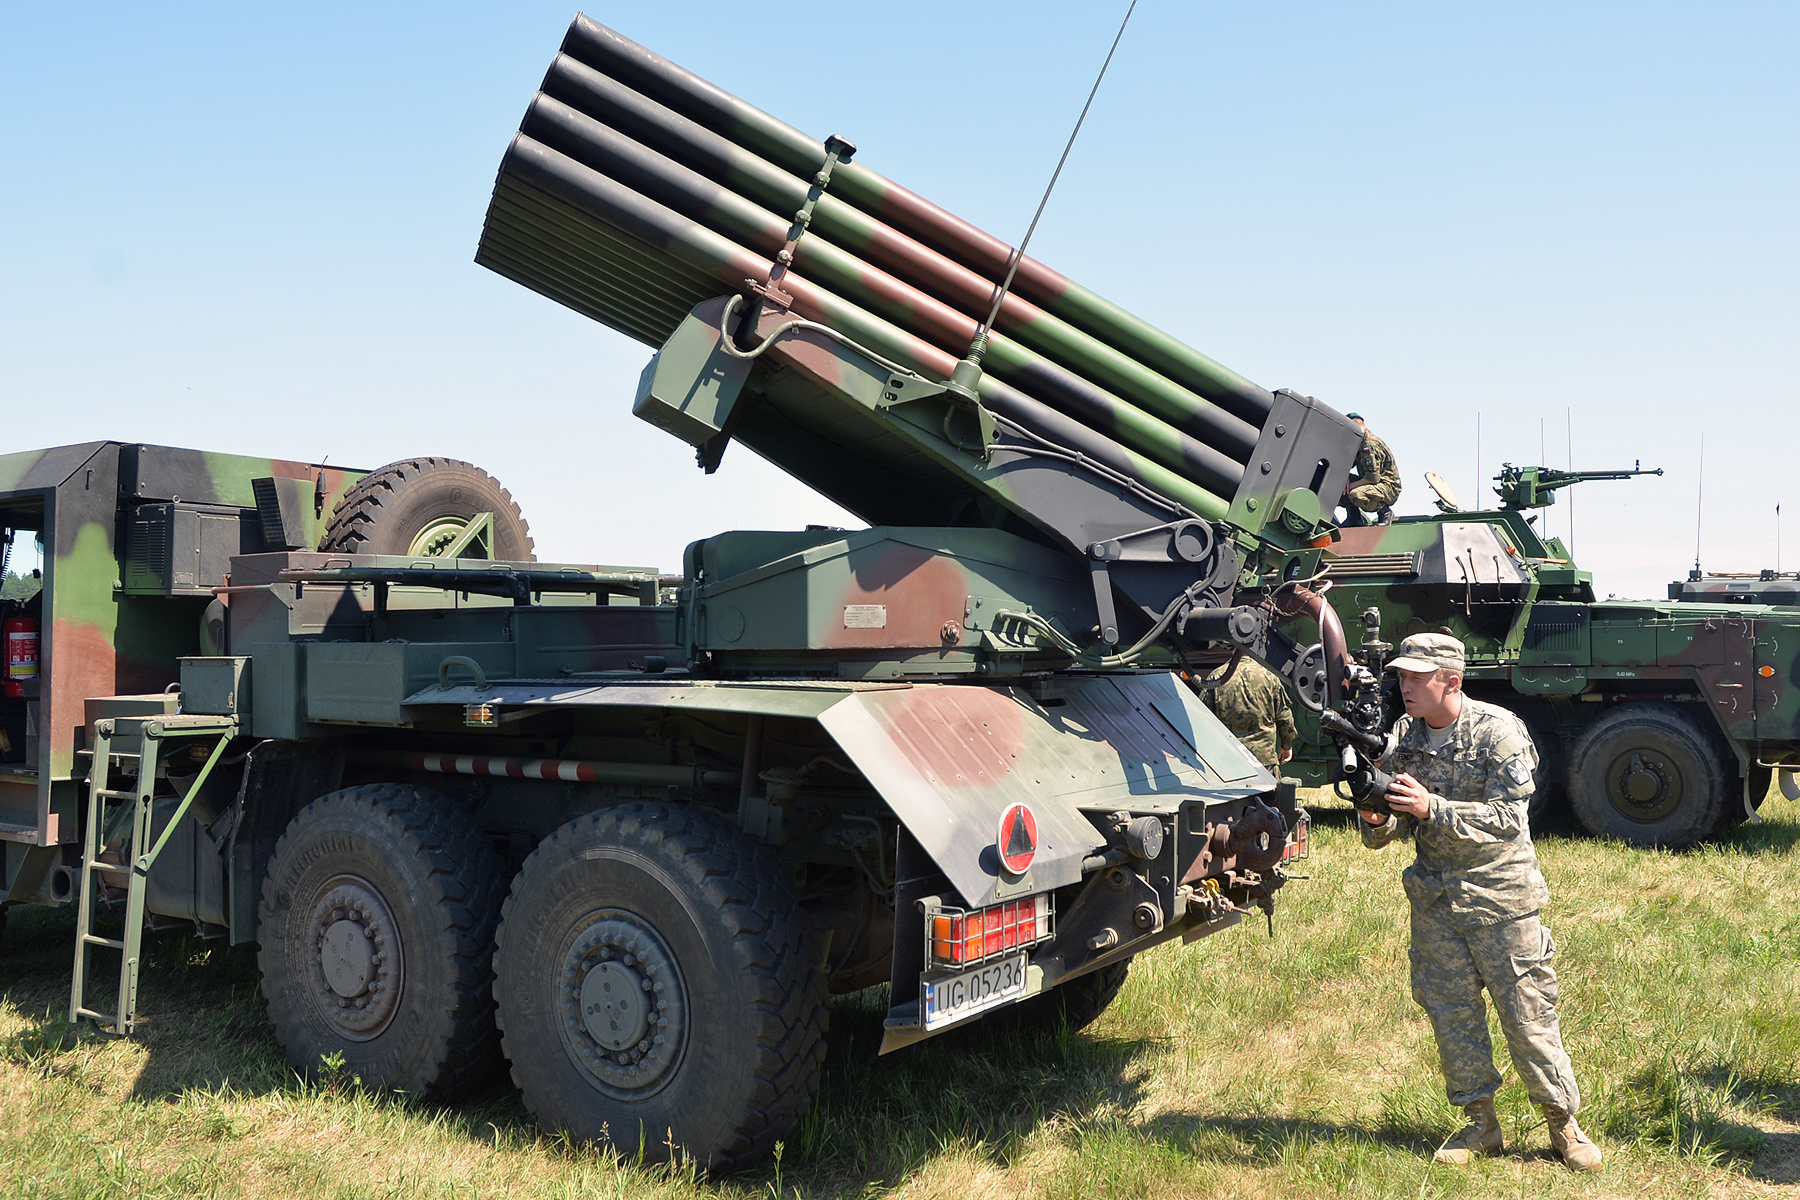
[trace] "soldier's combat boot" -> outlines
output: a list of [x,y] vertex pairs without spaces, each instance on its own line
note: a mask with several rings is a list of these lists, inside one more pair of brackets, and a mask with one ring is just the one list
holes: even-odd
[[1434,1162],[1462,1166],[1469,1165],[1475,1156],[1499,1154],[1503,1149],[1503,1137],[1492,1097],[1475,1101],[1465,1106],[1468,1123],[1453,1137],[1434,1153]]
[[1600,1170],[1603,1158],[1601,1151],[1582,1131],[1573,1116],[1559,1107],[1547,1104],[1542,1106],[1548,1125],[1553,1148],[1569,1167],[1582,1172]]

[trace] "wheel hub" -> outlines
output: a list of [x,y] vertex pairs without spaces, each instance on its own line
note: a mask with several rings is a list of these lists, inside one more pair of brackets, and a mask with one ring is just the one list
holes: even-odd
[[392,913],[379,891],[367,881],[356,876],[337,876],[322,887],[309,912],[309,980],[316,1005],[329,1023],[348,1040],[367,1041],[379,1035],[391,1022],[398,1009],[403,975],[401,946]]
[[581,990],[581,1009],[587,1031],[596,1042],[610,1051],[628,1050],[640,1043],[649,1028],[650,1004],[645,995],[645,980],[632,969],[614,961],[602,961],[587,974]]
[[686,1042],[687,1022],[684,985],[675,958],[658,934],[638,916],[621,910],[601,910],[583,918],[565,941],[558,979],[560,1033],[571,1058],[601,1091],[619,1098],[640,1099],[664,1085],[678,1063]]
[[1618,757],[1608,770],[1608,794],[1615,808],[1630,819],[1642,822],[1654,821],[1666,816],[1679,806],[1683,792],[1683,782],[1680,774],[1665,756],[1646,750],[1633,750]]

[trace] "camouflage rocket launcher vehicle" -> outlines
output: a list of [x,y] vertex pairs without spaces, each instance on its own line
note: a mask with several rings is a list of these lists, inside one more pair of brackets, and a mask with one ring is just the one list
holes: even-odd
[[[506,1062],[543,1127],[721,1167],[757,1158],[797,1124],[820,1078],[826,994],[889,985],[884,1052],[986,1016],[1086,1024],[1112,1000],[1134,955],[1177,937],[1191,943],[1272,907],[1306,832],[1297,806],[1202,706],[1183,663],[1200,648],[1255,655],[1339,727],[1365,739],[1381,722],[1333,612],[1309,589],[1361,434],[1345,417],[1301,395],[1263,390],[1026,257],[987,328],[1012,249],[856,163],[848,141],[817,142],[585,18],[577,19],[502,163],[477,261],[657,348],[634,399],[638,415],[692,445],[707,470],[739,442],[871,522],[871,529],[725,533],[690,545],[678,576],[641,568],[537,564],[511,498],[468,465],[423,459],[366,474],[107,443],[0,459],[0,517],[46,544],[41,673],[20,705],[38,749],[0,778],[7,900],[80,903],[72,1013],[127,1032],[135,1019],[137,945],[145,921],[258,942],[271,1022],[297,1070],[335,1053],[364,1081],[449,1098]],[[108,950],[124,952],[115,1001],[93,973]],[[123,900],[124,933],[96,933],[96,912]],[[1319,644],[1297,644],[1281,627],[1304,617],[1320,624]]]
[[[1779,767],[1783,795],[1800,799],[1800,612],[1715,594],[1672,597],[1669,603],[1596,600],[1591,573],[1578,568],[1561,540],[1541,536],[1530,511],[1553,504],[1556,490],[1585,480],[1622,478],[1650,471],[1567,472],[1507,465],[1496,479],[1499,508],[1464,512],[1437,478],[1428,477],[1440,495],[1438,515],[1401,517],[1388,526],[1345,529],[1325,559],[1328,600],[1347,624],[1363,623],[1366,663],[1374,670],[1388,647],[1410,633],[1446,628],[1464,641],[1468,654],[1467,693],[1515,711],[1530,728],[1540,759],[1533,819],[1565,802],[1590,832],[1645,846],[1688,847],[1754,814]],[[1309,783],[1322,784],[1341,776],[1334,750],[1302,712],[1303,745],[1292,769]]]

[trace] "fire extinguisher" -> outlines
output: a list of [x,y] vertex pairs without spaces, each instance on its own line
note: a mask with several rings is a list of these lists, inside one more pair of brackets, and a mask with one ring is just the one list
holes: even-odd
[[20,617],[6,619],[0,629],[4,638],[4,678],[0,682],[0,692],[10,699],[22,699],[24,692],[24,680],[36,679],[39,673],[39,625],[37,621]]

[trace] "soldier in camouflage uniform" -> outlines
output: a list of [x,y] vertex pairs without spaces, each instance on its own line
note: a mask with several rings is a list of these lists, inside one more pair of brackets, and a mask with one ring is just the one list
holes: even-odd
[[1367,429],[1365,422],[1359,414],[1346,414],[1363,431],[1364,441],[1356,459],[1356,472],[1346,484],[1341,502],[1347,511],[1343,525],[1349,527],[1360,526],[1368,523],[1365,513],[1375,513],[1379,523],[1386,524],[1393,519],[1392,506],[1401,494],[1402,484],[1395,458],[1386,443]]
[[1514,714],[1461,694],[1464,648],[1446,633],[1406,637],[1391,665],[1398,670],[1407,714],[1396,723],[1396,747],[1384,766],[1396,776],[1387,794],[1392,814],[1362,813],[1364,844],[1374,849],[1410,836],[1417,855],[1401,876],[1411,907],[1411,974],[1414,999],[1425,1009],[1434,1028],[1449,1100],[1465,1108],[1470,1123],[1436,1153],[1437,1161],[1464,1165],[1476,1155],[1501,1152],[1504,1143],[1492,1100],[1502,1081],[1494,1063],[1482,989],[1493,999],[1515,1068],[1548,1120],[1553,1146],[1578,1171],[1598,1169],[1602,1155],[1575,1122],[1580,1092],[1559,1033],[1557,976],[1549,964],[1556,947],[1538,912],[1549,896],[1529,835],[1528,810],[1537,758],[1531,739]]
[[1257,760],[1273,774],[1279,774],[1278,764],[1291,760],[1297,734],[1287,689],[1272,672],[1248,657],[1241,657],[1234,670],[1228,667],[1208,679],[1209,684],[1226,670],[1233,670],[1228,679],[1202,693],[1204,702]]

